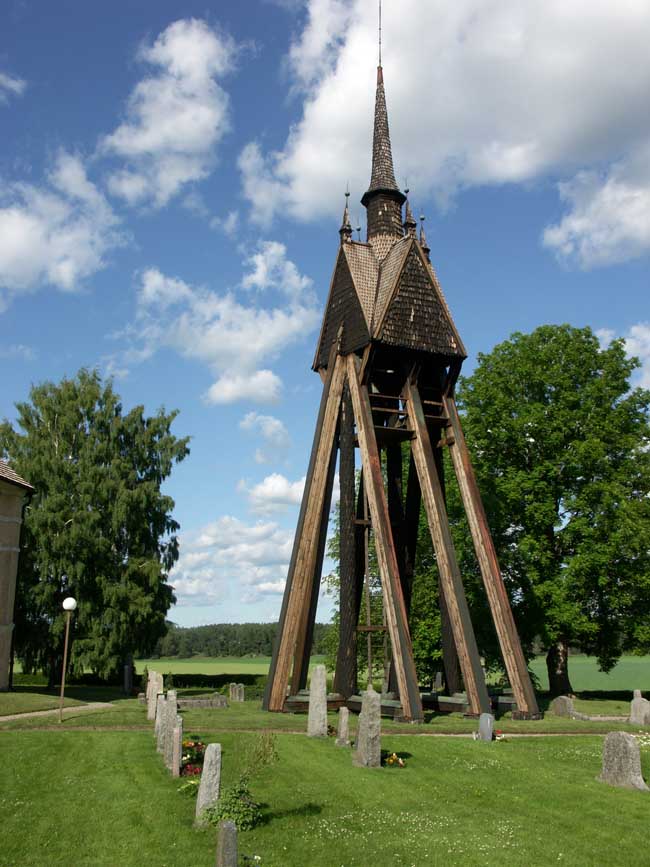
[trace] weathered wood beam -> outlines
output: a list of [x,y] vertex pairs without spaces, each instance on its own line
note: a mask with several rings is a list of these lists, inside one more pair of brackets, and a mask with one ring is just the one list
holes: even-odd
[[409,720],[423,720],[423,714],[404,602],[401,586],[382,475],[380,456],[376,439],[367,387],[359,383],[360,364],[357,357],[352,354],[347,357],[347,370],[364,472],[364,479],[374,533],[386,615],[394,658],[400,699],[404,717]]
[[312,575],[309,605],[307,611],[303,610],[298,620],[299,624],[294,653],[294,662],[291,680],[291,693],[294,695],[307,686],[307,681],[313,637],[327,536],[336,466],[336,460],[338,448],[338,435],[335,434],[329,461],[324,499],[323,503],[317,551]]
[[448,607],[452,629],[468,698],[470,713],[490,712],[491,707],[454,547],[443,495],[435,463],[428,430],[418,389],[415,383],[408,382],[406,387],[410,422],[415,434],[411,447],[418,474],[444,594]]
[[271,711],[282,711],[286,695],[290,668],[301,616],[305,616],[311,597],[312,582],[318,549],[332,445],[335,438],[345,374],[345,361],[332,350],[321,401],[289,569],[278,628],[263,704],[264,708]]
[[453,436],[449,449],[469,524],[475,550],[508,676],[520,715],[539,716],[538,705],[514,620],[508,596],[501,573],[496,552],[488,524],[466,442],[453,396],[447,396],[444,401]]
[[340,518],[339,527],[340,550],[339,554],[340,604],[339,643],[333,688],[335,692],[346,698],[357,693],[357,640],[356,635],[359,613],[357,600],[356,553],[357,527],[355,523],[355,445],[353,409],[348,384],[344,387],[341,410],[339,441]]
[[[460,664],[454,638],[450,615],[444,591],[443,583],[439,575],[438,579],[439,601],[439,607],[441,619],[441,639],[444,674],[447,693],[451,695],[461,691],[462,687]],[[433,452],[435,464],[439,479],[443,498],[446,504],[446,492],[443,453],[441,449],[435,448]]]

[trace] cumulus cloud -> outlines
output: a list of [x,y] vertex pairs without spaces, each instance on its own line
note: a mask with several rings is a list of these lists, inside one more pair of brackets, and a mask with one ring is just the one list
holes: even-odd
[[543,244],[555,251],[561,259],[575,261],[584,269],[621,262],[643,255],[650,250],[650,144],[637,155],[614,164],[604,175],[593,171],[581,171],[572,180],[559,185],[561,198],[569,205],[569,211],[558,224],[546,228],[543,235]]
[[288,430],[281,420],[269,415],[262,415],[256,412],[248,412],[238,424],[242,430],[256,433],[263,439],[263,446],[255,450],[255,458],[258,463],[268,463],[276,459],[291,446],[291,441]]
[[181,538],[179,559],[170,576],[170,581],[175,587],[179,605],[196,604],[208,604],[225,598],[229,587],[239,588],[244,602],[252,602],[264,595],[275,595],[283,593],[291,552],[293,534],[271,521],[248,524],[234,517],[224,516],[195,533]]
[[6,104],[10,97],[20,97],[24,92],[27,85],[26,81],[22,79],[0,71],[0,105]]
[[[626,351],[629,356],[638,358],[641,365],[635,376],[635,384],[650,390],[650,322],[640,322],[631,326],[624,334],[620,335],[624,338]],[[617,336],[615,330],[608,328],[597,329],[596,333],[603,348],[609,345],[612,340]]]
[[[147,269],[137,275],[137,312],[135,323],[116,336],[128,340],[128,347],[108,361],[114,370],[124,371],[131,364],[146,360],[162,348],[170,348],[183,356],[206,364],[216,378],[204,396],[208,403],[223,404],[244,400],[257,403],[269,403],[279,400],[283,385],[278,375],[263,365],[278,357],[286,347],[302,339],[316,327],[320,318],[311,289],[311,281],[304,278],[286,257],[286,247],[277,245],[281,250],[274,262],[279,272],[290,274],[293,281],[290,292],[278,285],[277,304],[264,305],[260,296],[252,300],[248,290],[241,301],[234,291],[216,292],[204,287],[194,287],[179,278],[166,275],[156,268]],[[261,278],[254,277],[258,266],[254,258],[246,260],[245,283],[250,276],[261,291]],[[268,282],[265,289],[271,291],[275,284]]]
[[[646,237],[630,228],[636,212],[646,213],[632,190],[646,196],[647,182],[636,179],[635,155],[650,142],[650,114],[647,109],[650,74],[647,34],[650,30],[650,5],[639,0],[618,4],[576,0],[572,3],[508,0],[496,4],[473,0],[455,2],[405,0],[385,7],[384,67],[397,179],[408,178],[414,197],[434,194],[442,204],[459,189],[475,185],[530,182],[543,177],[575,178],[564,187],[565,199],[576,212],[548,241],[584,265],[619,260],[649,249]],[[301,115],[280,151],[263,152],[258,142],[248,142],[239,159],[244,194],[250,202],[252,219],[266,225],[278,211],[305,220],[327,214],[340,215],[342,186],[349,179],[356,196],[368,187],[374,89],[372,58],[376,51],[376,5],[356,0],[308,0],[306,20],[289,53],[291,84],[305,95]],[[596,225],[593,233],[584,221],[596,223],[597,200],[591,210],[587,202],[598,193],[591,180],[590,194],[583,191],[584,173],[603,168],[609,217],[616,226],[616,237],[598,257],[590,252],[601,229]]]
[[132,205],[150,204],[157,208],[163,206],[187,184],[206,178],[215,163],[217,145],[230,128],[228,95],[217,82],[233,68],[236,50],[234,41],[199,19],[181,19],[168,26],[152,44],[141,46],[138,59],[154,69],[137,84],[128,100],[125,120],[100,142],[100,152],[120,158],[124,163],[109,175],[109,191]]
[[[126,242],[125,237],[119,230],[119,220],[103,195],[89,179],[81,157],[60,150],[44,185],[40,186],[23,183],[10,184],[0,188],[0,290],[4,290],[4,304],[15,294],[32,291],[46,283],[66,292],[76,291],[83,281],[105,266],[108,251]],[[0,294],[0,308],[4,305]]]
[[290,482],[284,475],[277,473],[272,473],[257,484],[250,487],[243,481],[239,485],[241,491],[247,493],[251,509],[254,513],[265,515],[286,511],[289,506],[295,506],[300,504],[304,490],[305,476],[294,482]]

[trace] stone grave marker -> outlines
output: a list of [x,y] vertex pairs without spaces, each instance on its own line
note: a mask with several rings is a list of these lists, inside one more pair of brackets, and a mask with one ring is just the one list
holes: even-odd
[[310,683],[308,721],[308,737],[327,737],[327,699],[326,666],[321,664],[315,666],[312,672]]
[[172,761],[171,772],[173,777],[179,777],[182,763],[183,741],[183,719],[180,715],[176,715],[176,723],[173,729],[172,736]]
[[481,713],[479,719],[478,740],[488,742],[492,742],[494,737],[494,723],[495,719],[493,714],[487,713]]
[[164,743],[166,718],[167,702],[165,695],[160,692],[157,697],[155,724],[154,730],[155,732],[157,746],[157,750],[160,754],[164,752]]
[[650,725],[650,701],[642,697],[641,690],[634,690],[634,697],[631,702],[630,711],[630,716],[629,720],[632,725]]
[[371,687],[362,695],[362,707],[358,723],[358,731],[356,741],[356,749],[353,755],[353,764],[364,767],[381,767],[381,714],[380,695]]
[[173,731],[177,721],[177,708],[176,691],[169,690],[167,694],[164,722],[164,728],[163,753],[165,765],[171,772],[173,764]]
[[243,683],[239,683],[237,686],[237,699],[240,703],[245,701],[245,687]]
[[237,685],[236,683],[232,682],[229,685],[229,699],[231,702],[237,700],[235,696]]
[[650,791],[643,779],[641,772],[639,743],[634,736],[625,732],[609,732],[605,739],[603,748],[602,771],[599,780],[613,786],[637,789],[643,791]]
[[205,748],[204,761],[197,798],[195,818],[195,824],[202,826],[207,824],[203,814],[206,808],[211,806],[218,801],[220,793],[221,761],[221,744],[211,743]]
[[154,671],[149,671],[149,678],[147,696],[148,707],[147,712],[147,719],[151,721],[155,720],[156,714],[157,696],[164,691],[162,675]]
[[336,745],[342,747],[347,747],[350,745],[349,736],[349,711],[347,707],[340,707],[338,715],[338,728],[336,741]]
[[557,696],[551,703],[549,710],[557,716],[569,718],[574,717],[575,711],[573,701],[569,696]]
[[238,852],[237,831],[235,823],[231,821],[224,821],[219,824],[219,829],[216,860],[216,867],[238,867]]

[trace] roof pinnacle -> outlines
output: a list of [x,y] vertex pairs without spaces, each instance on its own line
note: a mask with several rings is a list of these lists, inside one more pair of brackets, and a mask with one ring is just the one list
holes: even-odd
[[428,261],[430,257],[430,248],[428,245],[426,237],[424,230],[424,226],[425,216],[420,214],[420,235],[419,242],[422,249]]
[[381,191],[395,193],[401,204],[406,199],[399,189],[395,177],[389,129],[382,67],[378,65],[374,123],[372,165],[370,185],[362,199],[362,204],[367,205],[368,200],[372,193]]
[[352,234],[353,232],[350,220],[348,204],[350,194],[348,189],[346,190],[345,197],[345,206],[341,226],[339,230],[339,234],[341,239],[341,243],[347,242],[352,240]]
[[416,237],[416,231],[417,223],[413,215],[408,197],[409,190],[407,187],[405,190],[406,197],[405,218],[403,224],[405,235],[412,237]]

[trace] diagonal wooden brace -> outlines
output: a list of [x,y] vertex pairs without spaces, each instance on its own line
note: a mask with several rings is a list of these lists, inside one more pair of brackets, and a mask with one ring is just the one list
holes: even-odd
[[462,581],[451,534],[444,497],[436,468],[422,403],[416,385],[410,382],[406,385],[408,414],[414,437],[411,441],[412,452],[417,470],[437,561],[440,578],[449,612],[452,630],[467,693],[470,712],[475,714],[492,711]]
[[264,710],[283,711],[290,670],[297,642],[309,616],[316,562],[318,556],[325,510],[324,503],[328,487],[329,475],[345,376],[345,360],[332,351],[324,386],[305,485],[278,627],[278,632],[270,667],[263,703]]
[[449,395],[443,399],[454,440],[449,442],[449,450],[455,470],[481,573],[506,668],[520,715],[534,717],[539,715],[539,710],[509,602],[474,472],[464,436],[454,398]]

